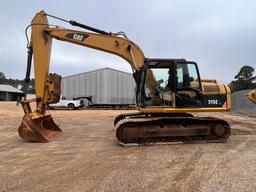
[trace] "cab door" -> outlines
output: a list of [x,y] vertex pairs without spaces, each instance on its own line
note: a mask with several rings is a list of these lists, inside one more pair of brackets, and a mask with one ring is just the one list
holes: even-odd
[[158,66],[157,64],[149,67],[145,64],[144,69],[143,69],[139,71],[134,74],[136,83],[136,100],[139,107],[155,107],[159,108],[160,107],[164,108],[168,107],[174,107],[173,103],[174,97],[175,96],[173,90],[174,81],[173,77],[174,65],[166,61],[165,65]]

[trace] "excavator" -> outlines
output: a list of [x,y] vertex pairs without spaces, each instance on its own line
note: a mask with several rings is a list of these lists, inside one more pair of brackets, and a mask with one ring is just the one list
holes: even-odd
[[[60,98],[60,93],[61,75],[49,73],[50,60],[52,40],[54,39],[71,43],[105,52],[121,57],[129,63],[132,69],[136,85],[135,93],[136,97],[136,104],[138,112],[121,114],[117,116],[114,120],[117,142],[124,146],[154,144],[159,143],[168,144],[174,142],[190,143],[199,142],[225,142],[231,134],[231,130],[229,124],[224,120],[219,118],[194,116],[194,112],[224,112],[230,110],[231,102],[230,88],[226,85],[220,84],[214,79],[201,79],[197,63],[193,61],[188,61],[184,59],[149,58],[145,57],[139,46],[129,39],[124,32],[113,33],[104,31],[72,20],[67,20],[41,11],[35,15],[31,23],[26,29],[26,35],[28,42],[28,50],[27,69],[25,81],[27,86],[30,79],[30,75],[32,60],[34,64],[34,72],[36,92],[36,98],[32,99],[28,99],[24,98],[21,103],[25,114],[20,125],[18,130],[20,137],[27,141],[40,142],[50,142],[60,135],[62,131],[54,121],[51,115],[47,110],[46,105],[58,102]],[[69,23],[73,26],[82,28],[82,31],[68,29],[47,23],[49,17]],[[31,40],[29,41],[27,30],[31,27]],[[32,110],[30,103],[36,102],[36,107]]]
[[252,91],[247,94],[247,98],[251,101],[256,104],[256,89]]

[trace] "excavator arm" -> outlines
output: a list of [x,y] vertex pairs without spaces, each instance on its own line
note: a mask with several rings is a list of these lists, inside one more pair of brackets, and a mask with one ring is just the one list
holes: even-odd
[[[54,74],[49,74],[50,57],[51,53],[52,39],[56,39],[95,49],[116,55],[126,60],[131,66],[134,71],[138,71],[143,63],[144,55],[141,49],[133,42],[127,38],[118,36],[117,34],[109,33],[95,29],[73,21],[69,21],[71,24],[94,31],[95,33],[67,29],[56,26],[49,25],[46,12],[40,11],[33,19],[31,25],[32,29],[31,34],[31,41],[29,45],[28,65],[26,81],[28,78],[32,60],[33,57],[34,62],[34,68],[36,92],[36,98],[34,99],[21,101],[25,114],[19,130],[19,134],[23,139],[31,141],[48,142],[56,137],[61,133],[61,129],[55,124],[50,114],[46,110],[46,105],[52,103],[58,102],[60,95],[60,90],[61,76]],[[156,82],[152,74],[148,76],[146,86],[153,91],[156,85]],[[36,108],[33,112],[30,107],[30,102],[36,102]]]
[[144,55],[142,51],[136,44],[131,41],[127,39],[122,38],[115,35],[107,34],[99,34],[65,29],[57,27],[50,27],[48,23],[46,15],[44,12],[39,12],[32,21],[32,35],[31,44],[34,56],[35,76],[36,93],[37,99],[40,98],[40,101],[37,102],[37,108],[43,111],[43,106],[46,102],[49,97],[47,86],[44,85],[47,81],[47,77],[49,70],[50,59],[52,39],[55,38],[55,39],[64,41],[95,49],[114,54],[121,57],[127,61],[131,65],[133,70],[138,70],[144,59]]

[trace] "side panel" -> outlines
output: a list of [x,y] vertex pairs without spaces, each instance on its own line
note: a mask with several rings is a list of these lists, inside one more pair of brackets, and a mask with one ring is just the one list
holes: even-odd
[[202,103],[203,107],[226,107],[227,97],[226,95],[214,94],[210,94],[212,95],[203,95],[202,98]]
[[216,83],[218,82],[212,83],[207,83],[203,82],[202,85],[203,90],[203,94],[202,99],[203,107],[210,107],[215,108],[221,107],[227,109],[225,110],[230,110],[231,106],[231,93],[230,89],[227,85],[221,84]]
[[98,104],[118,104],[127,103],[131,104],[134,103],[135,93],[134,91],[135,87],[135,82],[132,75],[127,73],[122,72],[106,68],[107,69],[98,70],[94,71],[63,78],[62,81],[62,95],[68,99],[72,99],[74,97],[84,97],[93,96],[92,102]]

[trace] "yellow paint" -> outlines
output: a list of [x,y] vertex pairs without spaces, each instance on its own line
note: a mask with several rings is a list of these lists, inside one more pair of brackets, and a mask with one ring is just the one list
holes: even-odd
[[247,97],[248,99],[256,104],[256,90],[254,90],[250,92],[247,94]]

